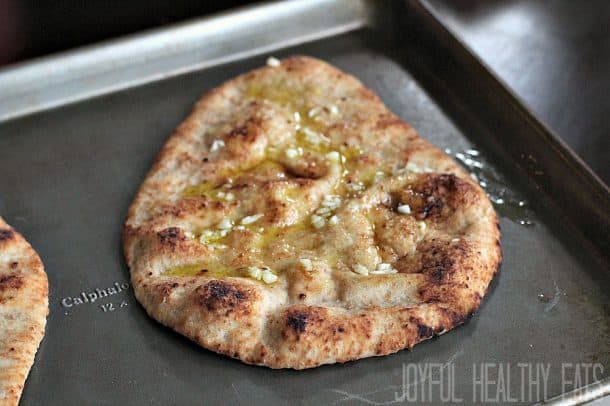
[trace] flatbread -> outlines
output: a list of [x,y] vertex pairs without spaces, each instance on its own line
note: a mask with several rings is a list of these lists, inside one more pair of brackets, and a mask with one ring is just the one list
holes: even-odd
[[0,217],[0,405],[17,405],[19,401],[25,382],[44,334],[48,309],[48,281],[41,261],[38,255],[23,237],[13,229]]
[[447,331],[469,319],[477,309],[501,260],[498,219],[485,193],[461,167],[386,108],[380,99],[353,77],[321,61],[307,57],[292,57],[240,76],[206,93],[164,146],[131,205],[124,229],[124,250],[137,299],[152,317],[209,349],[249,363],[272,367],[300,369],[392,353]]

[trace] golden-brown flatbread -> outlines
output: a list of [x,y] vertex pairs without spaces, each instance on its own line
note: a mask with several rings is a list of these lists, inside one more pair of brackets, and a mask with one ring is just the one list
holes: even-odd
[[478,307],[502,259],[497,217],[483,190],[451,159],[417,135],[416,131],[387,109],[379,98],[354,78],[321,61],[307,57],[292,57],[237,77],[206,93],[164,146],[130,208],[124,229],[124,250],[137,298],[152,317],[209,349],[253,364],[298,369],[392,353],[447,331],[469,319]]
[[0,405],[17,405],[19,401],[25,382],[44,334],[48,309],[48,281],[39,256],[22,236],[13,229],[0,217]]

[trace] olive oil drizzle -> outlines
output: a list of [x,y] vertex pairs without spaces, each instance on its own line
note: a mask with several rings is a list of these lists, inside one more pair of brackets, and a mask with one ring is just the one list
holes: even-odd
[[[305,153],[323,157],[334,151],[341,153],[342,176],[332,193],[343,198],[352,197],[376,182],[379,173],[363,173],[354,180],[346,181],[347,176],[356,168],[356,159],[365,153],[360,148],[334,144],[325,132],[329,130],[328,117],[335,122],[339,119],[336,107],[314,106],[309,103],[309,95],[320,96],[322,92],[319,88],[309,86],[302,90],[290,89],[282,81],[270,85],[250,84],[245,93],[248,99],[274,104],[290,110],[295,130],[294,140],[285,149],[269,148],[264,160],[253,167],[223,173],[221,177],[228,179],[238,179],[243,176],[266,168],[273,167],[286,173],[281,154],[285,154],[287,149],[292,148]],[[257,224],[244,225],[236,225],[222,236],[217,233],[208,238],[201,238],[202,242],[226,248],[232,232],[252,232],[258,234],[254,247],[257,251],[262,252],[278,237],[289,240],[291,236],[299,236],[305,233],[324,232],[312,226],[310,219],[307,217],[297,223],[286,227],[267,227],[262,230]],[[185,277],[202,275],[217,276],[240,276],[247,277],[247,272],[242,268],[235,268],[224,264],[217,260],[208,259],[194,264],[188,264],[170,268],[164,274],[168,276]],[[224,190],[225,183],[206,181],[187,188],[181,193],[185,197],[193,197],[204,196],[212,200],[222,200],[218,193]],[[322,249],[321,259],[334,268],[339,262],[338,254]],[[287,202],[295,202],[298,196],[298,189],[294,188],[285,191]],[[350,186],[351,182],[362,183],[363,189],[358,190]]]

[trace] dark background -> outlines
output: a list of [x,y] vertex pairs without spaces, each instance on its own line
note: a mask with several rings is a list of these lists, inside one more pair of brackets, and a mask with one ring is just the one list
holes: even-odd
[[[610,168],[608,156],[610,149],[610,29],[610,0],[430,0],[444,22],[460,36],[534,112],[544,122],[570,145],[607,184],[610,180]],[[239,0],[212,1],[182,0],[75,1],[71,0],[0,0],[0,66],[164,25],[221,11],[254,2]]]

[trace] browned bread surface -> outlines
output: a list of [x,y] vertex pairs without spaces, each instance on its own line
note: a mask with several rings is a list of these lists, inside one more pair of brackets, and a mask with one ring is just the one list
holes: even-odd
[[137,298],[152,317],[209,349],[251,363],[277,368],[305,368],[396,352],[451,329],[467,320],[477,309],[502,259],[497,216],[484,192],[461,167],[386,108],[380,99],[353,77],[321,61],[299,55],[240,76],[206,93],[163,147],[130,208],[124,229],[124,251]]

